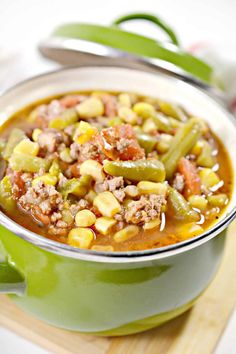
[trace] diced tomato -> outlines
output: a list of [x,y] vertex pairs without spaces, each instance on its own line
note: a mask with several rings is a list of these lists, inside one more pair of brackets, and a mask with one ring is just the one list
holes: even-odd
[[109,158],[113,160],[119,159],[122,160],[136,160],[141,159],[145,157],[145,153],[143,149],[139,145],[134,132],[132,126],[128,124],[124,124],[120,125],[117,125],[113,127],[102,130],[98,136],[98,141],[103,153]]
[[197,195],[201,193],[201,183],[200,178],[198,174],[196,166],[190,161],[187,159],[183,157],[184,158],[181,158],[178,164],[178,169],[180,173],[184,176],[185,182],[185,194],[190,195]]
[[72,177],[80,177],[80,165],[79,163],[75,163],[73,164],[69,166],[68,165],[68,170],[70,170]]

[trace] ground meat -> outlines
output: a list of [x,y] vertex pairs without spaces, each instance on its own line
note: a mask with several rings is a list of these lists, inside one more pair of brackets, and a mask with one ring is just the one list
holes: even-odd
[[77,160],[81,162],[85,161],[89,159],[93,159],[100,160],[102,157],[103,156],[96,141],[90,141],[81,145],[76,143],[72,143],[70,147],[70,153],[72,158]]
[[118,113],[118,107],[116,97],[109,94],[103,94],[101,97],[102,100],[104,104],[105,112],[105,116],[111,118],[116,117]]
[[181,192],[184,190],[185,184],[184,176],[182,174],[178,173],[176,173],[174,178],[172,186],[178,191]]
[[111,192],[120,188],[124,188],[124,181],[123,177],[115,177],[111,179],[106,181],[107,182],[109,191],[111,191]]
[[123,201],[125,197],[124,186],[124,181],[123,177],[113,177],[115,178],[107,179],[101,183],[95,183],[94,188],[94,189],[96,193],[99,193],[110,190],[109,191],[113,192],[117,199],[122,202]]
[[51,217],[51,220],[53,223],[61,219],[62,218],[62,214],[59,212],[54,212]]
[[128,139],[122,138],[118,141],[117,140],[116,146],[117,150],[121,152],[124,152],[131,143],[132,142]]
[[45,129],[38,137],[38,143],[40,147],[41,148],[51,153],[55,152],[58,146],[64,141],[63,134],[59,131],[55,129]]
[[58,187],[59,189],[63,187],[67,182],[68,180],[61,172],[59,175]]
[[24,195],[20,197],[18,202],[20,206],[23,210],[30,211],[32,214],[37,208],[37,216],[40,212],[45,215],[50,215],[52,212],[57,210],[60,204],[64,204],[61,195],[56,190],[54,186],[48,185],[44,185],[41,181],[35,186],[29,187],[27,191]]
[[131,222],[135,224],[145,223],[157,218],[160,218],[161,207],[166,203],[164,196],[153,194],[148,195],[150,196],[141,196],[139,200],[130,202],[125,212],[124,219],[125,217],[126,222]]
[[114,196],[119,200],[117,201],[123,202],[125,198],[125,194],[124,189],[119,189],[114,191],[113,192]]
[[51,104],[48,104],[47,109],[47,113],[49,120],[58,116],[64,109],[65,108],[61,105],[59,100],[53,100],[49,103]]

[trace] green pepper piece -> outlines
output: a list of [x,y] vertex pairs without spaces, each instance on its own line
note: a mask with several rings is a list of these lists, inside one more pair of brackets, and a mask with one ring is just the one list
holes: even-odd
[[17,128],[12,130],[6,144],[4,149],[2,153],[3,158],[7,160],[9,159],[12,154],[15,147],[20,141],[26,138],[26,136],[23,130]]
[[74,178],[71,179],[66,182],[64,186],[59,189],[59,191],[63,196],[66,199],[70,193],[74,195],[80,197],[84,196],[88,191],[91,185],[92,177],[87,175],[83,175],[85,176],[81,176],[80,179]]
[[197,165],[201,166],[202,167],[211,168],[214,166],[215,162],[215,160],[213,156],[212,155],[212,149],[210,145],[207,141],[204,141],[203,145],[202,150],[197,160]]
[[199,214],[194,210],[193,210],[185,199],[178,191],[171,187],[169,187],[168,190],[168,202],[174,214],[174,217],[177,219],[189,222],[194,221],[199,221]]
[[0,182],[0,205],[4,211],[11,212],[15,210],[16,204],[15,200],[13,199],[12,192],[12,185],[9,177],[7,176],[5,176]]
[[105,172],[113,176],[122,176],[127,179],[137,181],[139,181],[146,180],[144,181],[162,182],[165,180],[165,169],[163,164],[159,160],[151,159],[149,160],[123,161],[105,161],[104,168]]
[[29,172],[35,173],[40,171],[40,169],[45,169],[43,170],[48,171],[50,164],[50,162],[45,159],[21,153],[13,153],[9,160],[9,165],[14,171],[18,171]]
[[201,127],[198,120],[195,118],[191,118],[188,122],[181,127],[179,129],[172,141],[169,149],[167,153],[163,156],[162,161],[165,166],[167,179],[171,179],[177,168],[178,163],[180,158],[186,156],[192,148],[199,138],[201,134]]
[[124,122],[119,117],[116,117],[109,119],[108,124],[108,126],[114,127],[112,126],[123,124]]
[[71,108],[72,109],[67,109],[61,113],[58,117],[53,118],[49,123],[49,127],[61,130],[65,129],[66,127],[75,123],[78,121],[78,115],[75,109]]
[[61,172],[61,170],[57,160],[53,160],[53,161],[49,170],[49,173],[54,176],[58,177]]
[[145,149],[145,152],[148,153],[152,152],[154,148],[157,143],[157,139],[156,138],[144,133],[138,133],[137,136],[138,141],[140,146]]

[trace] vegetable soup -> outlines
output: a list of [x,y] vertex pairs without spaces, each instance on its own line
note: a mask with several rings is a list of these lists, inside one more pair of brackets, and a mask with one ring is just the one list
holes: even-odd
[[227,206],[231,196],[233,178],[230,159],[221,141],[216,137],[207,123],[201,118],[193,116],[178,105],[158,99],[129,93],[95,92],[70,93],[59,97],[49,98],[28,107],[17,113],[2,126],[0,132],[0,208],[11,218],[24,227],[45,237],[80,248],[102,251],[123,251],[142,250],[170,245],[197,236],[216,222]]

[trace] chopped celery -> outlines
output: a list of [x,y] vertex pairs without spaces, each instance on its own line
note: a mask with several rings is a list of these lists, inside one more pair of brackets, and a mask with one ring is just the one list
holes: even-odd
[[3,151],[2,155],[4,159],[8,160],[12,154],[15,147],[20,141],[26,138],[26,136],[23,130],[17,128],[12,130],[7,142]]
[[4,210],[8,212],[12,212],[14,209],[16,205],[16,203],[12,195],[12,185],[9,177],[7,176],[5,176],[0,182],[0,205]]
[[41,168],[45,171],[48,171],[50,164],[50,162],[45,159],[21,153],[13,153],[9,160],[9,166],[15,171],[33,172],[34,173],[39,172]]
[[74,178],[71,179],[66,182],[63,187],[60,188],[59,191],[63,196],[65,198],[67,198],[69,193],[79,197],[84,196],[88,191],[90,187],[92,179],[90,176],[86,175],[83,176],[81,176],[80,179]]

